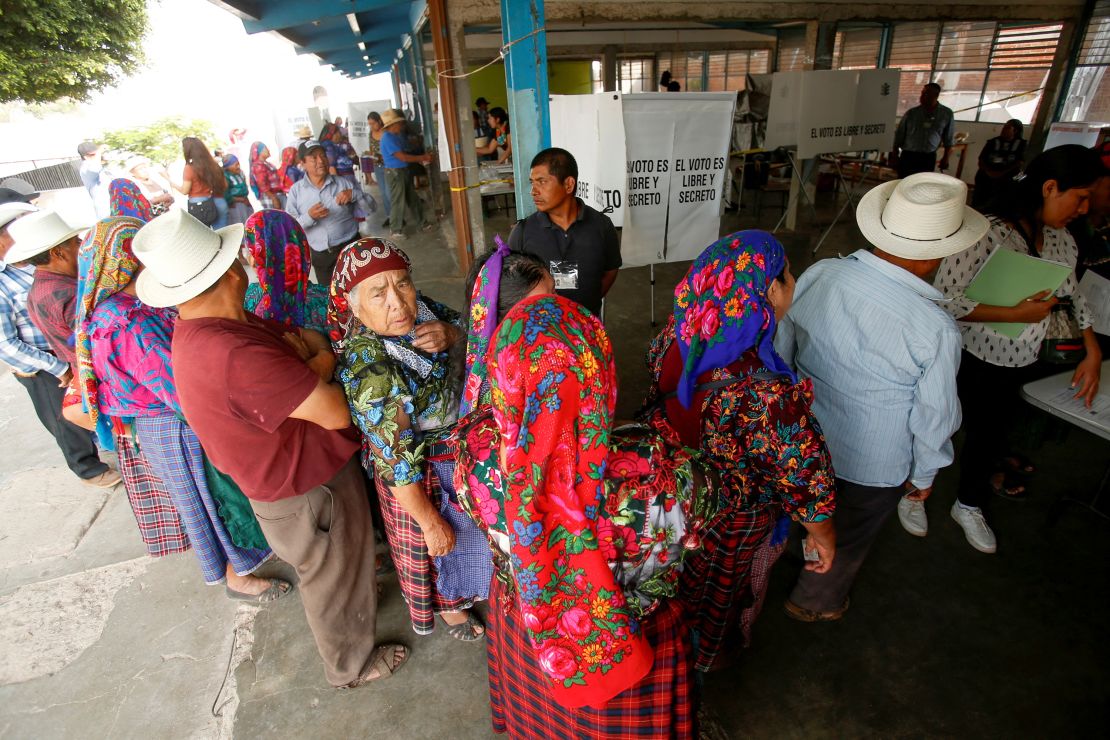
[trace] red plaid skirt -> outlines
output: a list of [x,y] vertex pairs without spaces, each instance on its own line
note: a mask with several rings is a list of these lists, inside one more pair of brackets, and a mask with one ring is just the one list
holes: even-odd
[[[762,599],[762,595],[754,593],[751,565],[759,546],[771,531],[775,519],[770,509],[744,511],[737,509],[730,510],[714,526],[708,527],[703,536],[703,548],[686,559],[677,594],[686,607],[694,629],[698,632],[699,640],[695,666],[697,670],[708,671],[730,633],[739,627],[742,612]],[[768,580],[762,579],[761,587],[765,591]]]
[[[374,482],[378,492],[383,522],[402,593],[406,601],[414,631],[424,636],[433,632],[435,625],[435,615],[444,612],[456,612],[473,606],[473,598],[448,599],[437,593],[435,564],[429,554],[419,525],[398,502],[385,485],[375,476]],[[441,491],[434,468],[430,464],[425,468],[424,490],[437,511],[440,507]]]
[[120,471],[126,493],[138,526],[140,535],[150,556],[159,557],[188,550],[190,545],[179,515],[162,481],[150,468],[145,459],[127,434],[117,430],[114,436]]
[[495,577],[491,586],[491,600],[487,628],[488,667],[493,729],[514,739],[599,738],[618,740],[626,738],[690,738],[695,736],[696,709],[694,701],[690,632],[681,607],[675,600],[665,602],[642,623],[644,635],[656,650],[652,671],[635,685],[614,697],[601,709],[586,707],[571,709],[556,703],[547,689],[549,681],[539,667],[515,600],[508,610],[503,609],[504,587]]

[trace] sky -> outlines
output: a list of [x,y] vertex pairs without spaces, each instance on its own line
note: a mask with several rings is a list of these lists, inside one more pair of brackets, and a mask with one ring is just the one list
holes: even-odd
[[319,84],[328,89],[331,114],[346,117],[346,102],[392,99],[392,87],[388,73],[350,81],[322,65],[314,55],[296,55],[294,46],[276,34],[247,35],[239,18],[204,0],[149,0],[149,29],[144,45],[148,64],[138,74],[121,82],[116,88],[97,93],[75,113],[51,115],[42,120],[26,115],[14,115],[10,124],[0,124],[0,173],[30,168],[29,162],[17,167],[16,161],[73,157],[81,140],[94,139],[104,130],[139,126],[169,115],[210,120],[222,138],[233,128],[247,128],[247,143],[258,138],[273,146],[276,135],[275,121],[302,114],[313,105],[312,89]]

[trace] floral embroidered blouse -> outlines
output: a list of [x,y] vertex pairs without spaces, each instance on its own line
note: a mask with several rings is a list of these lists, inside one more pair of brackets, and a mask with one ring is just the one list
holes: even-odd
[[[428,442],[445,439],[456,421],[461,387],[461,375],[453,370],[448,353],[427,354],[411,347],[412,336],[384,339],[360,326],[348,341],[339,362],[338,376],[344,387],[353,417],[364,438],[364,465],[370,471],[371,467],[385,486],[396,487],[423,481],[426,446]],[[447,306],[423,298],[418,324],[428,320],[443,320],[463,329],[461,315]]]
[[146,305],[130,294],[119,292],[106,299],[95,308],[89,320],[88,330],[92,345],[92,363],[98,379],[98,402],[101,412],[119,418],[154,416],[181,412],[171,369],[170,353],[176,310],[155,308]]
[[812,387],[809,379],[793,384],[785,377],[769,375],[753,347],[731,366],[705,373],[698,383],[742,377],[739,381],[695,394],[692,408],[700,410],[692,439],[683,438],[675,421],[682,413],[675,398],[663,399],[659,379],[664,376],[666,355],[674,344],[674,317],[653,341],[648,354],[648,365],[654,378],[641,413],[642,419],[678,444],[696,445],[716,468],[728,497],[751,510],[776,505],[797,522],[816,522],[826,519],[835,511],[835,476],[823,433],[811,409]]

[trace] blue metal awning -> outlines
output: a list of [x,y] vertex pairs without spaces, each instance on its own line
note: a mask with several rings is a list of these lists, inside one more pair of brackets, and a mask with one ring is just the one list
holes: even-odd
[[296,45],[298,54],[315,54],[325,64],[350,77],[359,77],[388,71],[408,36],[425,11],[427,0],[210,0],[215,4],[239,16],[247,33],[277,32]]

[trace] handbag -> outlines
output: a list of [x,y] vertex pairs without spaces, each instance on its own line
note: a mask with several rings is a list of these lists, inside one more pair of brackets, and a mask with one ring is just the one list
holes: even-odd
[[212,226],[218,218],[218,212],[212,197],[209,197],[203,200],[194,202],[192,199],[188,203],[188,213],[199,220],[207,226]]
[[1075,365],[1085,357],[1085,348],[1081,332],[1074,314],[1073,306],[1070,300],[1061,300],[1049,313],[1046,335],[1040,350],[1040,360],[1052,364]]

